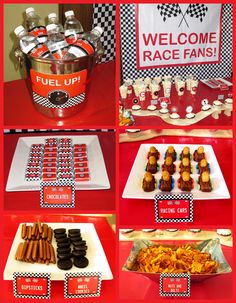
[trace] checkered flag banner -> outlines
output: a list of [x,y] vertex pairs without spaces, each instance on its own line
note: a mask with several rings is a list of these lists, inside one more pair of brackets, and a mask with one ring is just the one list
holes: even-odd
[[187,7],[186,15],[187,13],[190,17],[194,17],[197,18],[202,22],[204,17],[205,17],[208,10],[208,7],[206,5],[202,4],[190,4],[188,8]]
[[168,18],[172,17],[176,17],[180,14],[182,13],[181,9],[179,5],[180,4],[161,4],[157,5],[157,7],[158,11],[159,9],[160,14],[163,18],[164,23],[167,19]]

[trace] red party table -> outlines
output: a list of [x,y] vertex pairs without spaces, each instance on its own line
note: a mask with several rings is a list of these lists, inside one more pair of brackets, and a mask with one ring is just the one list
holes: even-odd
[[[226,274],[222,275],[202,281],[196,282],[191,283],[190,293],[191,293],[190,299],[186,298],[161,298],[159,294],[159,283],[151,280],[150,279],[139,274],[123,271],[122,272],[122,268],[126,261],[129,255],[132,246],[132,242],[128,241],[120,241],[119,244],[119,279],[120,299],[133,300],[143,300],[147,302],[151,302],[155,301],[162,302],[177,300],[180,302],[186,302],[200,300],[196,302],[210,302],[207,300],[224,300],[225,303],[228,298],[229,301],[232,297],[232,286],[233,274],[231,273]],[[227,261],[231,267],[233,262],[232,247],[222,246],[224,255]]]
[[[93,212],[94,211],[107,212],[115,210],[115,132],[78,132],[74,133],[68,132],[58,132],[52,133],[40,132],[42,133],[20,134],[8,134],[4,136],[4,161],[5,165],[4,170],[5,183],[4,181],[5,188],[13,156],[18,139],[25,136],[37,136],[78,135],[82,136],[85,135],[97,135],[100,143],[103,154],[108,176],[110,182],[111,188],[106,190],[95,190],[85,191],[87,190],[76,191],[75,206],[76,212],[81,211]],[[31,191],[25,192],[5,192],[4,205],[4,209],[9,211],[16,210],[28,211],[31,210],[39,210],[42,212],[61,212],[62,209],[58,209],[40,208],[40,191]],[[62,210],[65,212],[66,208]]]
[[[186,137],[161,136],[149,140],[125,143],[120,143],[120,201],[119,205],[120,211],[120,224],[132,226],[139,225],[148,225],[150,226],[155,224],[154,207],[154,201],[150,200],[134,199],[125,199],[121,198],[125,185],[127,180],[140,145],[141,144],[183,144],[197,144],[202,145],[207,144],[212,145],[225,180],[230,193],[232,197],[232,139],[224,139],[201,137]],[[228,226],[232,224],[232,198],[229,199],[219,200],[193,200],[193,213],[194,221],[191,223],[181,223],[181,227],[188,225],[200,226],[205,225],[214,225],[219,224]],[[164,223],[165,227],[174,225],[171,223]],[[163,223],[158,223],[158,227],[163,225]],[[178,226],[178,222],[174,224]]]
[[[18,215],[6,214],[4,216],[4,248],[2,251],[2,255],[3,263],[2,261],[3,270],[6,263],[15,234],[19,224],[23,222],[36,222],[38,219],[42,222],[64,222],[66,227],[66,222],[74,223],[78,222],[83,223],[93,223],[99,237],[104,250],[112,272],[114,277],[115,269],[115,252],[114,248],[115,244],[115,235],[108,223],[106,219],[101,217],[69,215],[61,215],[53,214],[49,215],[27,214]],[[101,296],[96,298],[85,298],[86,302],[109,302],[114,298],[116,281],[114,280],[108,280],[102,281]],[[64,299],[63,296],[63,281],[52,281],[51,286],[51,302],[73,302],[76,300]],[[3,296],[2,298],[4,302],[15,302],[26,301],[23,299],[15,299],[13,295],[13,285],[12,281],[3,281]],[[42,300],[38,299],[34,299],[33,302],[41,302]]]
[[[218,95],[223,95],[224,99],[228,98],[228,94],[232,94],[232,87],[227,91],[220,91],[220,89],[212,89],[201,82],[199,84],[196,95],[192,95],[187,90],[183,96],[178,96],[177,92],[174,85],[172,85],[170,100],[171,100],[171,104],[167,105],[170,112],[172,108],[176,108],[177,112],[180,116],[181,119],[184,119],[186,112],[186,106],[193,106],[193,113],[197,113],[201,111],[202,104],[201,103],[203,99],[207,99],[212,106],[212,102],[218,98]],[[160,117],[152,116],[138,116],[134,115],[135,122],[135,126],[152,125],[158,125],[167,127],[172,127],[174,126],[163,121]],[[232,124],[232,115],[229,117],[222,113],[219,117],[219,119],[214,119],[211,115],[195,124],[194,125],[200,126],[211,125],[218,126],[223,125],[227,126]],[[131,108],[133,104],[132,100],[134,97],[125,101],[125,108]],[[143,101],[143,109],[146,109],[149,104],[150,106],[150,101]],[[165,95],[162,88],[160,92],[160,97]],[[232,82],[232,79],[226,79],[231,82]],[[160,109],[160,105],[157,105],[157,108]]]
[[79,127],[84,126],[111,126],[115,124],[115,62],[112,61],[107,63],[97,65],[94,70],[91,80],[89,89],[87,93],[86,102],[85,106],[82,111],[75,115],[64,119],[57,120],[48,118],[39,113],[34,107],[31,95],[28,89],[26,80],[19,80],[7,82],[4,85],[4,124],[6,128],[8,128],[19,125],[22,127],[31,125],[43,127],[55,127],[55,126],[71,128],[73,126]]

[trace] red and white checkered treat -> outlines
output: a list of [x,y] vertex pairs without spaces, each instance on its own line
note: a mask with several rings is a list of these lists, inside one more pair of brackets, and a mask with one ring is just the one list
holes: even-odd
[[49,152],[57,152],[57,146],[46,146],[44,149],[45,154],[47,152],[51,153]]
[[57,166],[57,163],[55,162],[45,163],[44,161],[43,165],[43,169],[46,168],[44,169],[49,168],[55,168],[56,170]]
[[88,162],[83,162],[85,163],[79,162],[81,163],[74,163],[74,168],[75,172],[77,169],[84,168],[88,168]]
[[54,167],[43,167],[42,172],[45,173],[52,173],[56,174],[57,173],[57,169],[56,166]]
[[27,173],[34,174],[37,173],[35,174],[41,173],[41,167],[37,166],[39,167],[27,167],[26,172]]
[[49,138],[45,139],[45,145],[49,145],[50,144],[55,145],[56,143],[56,146],[58,142],[57,138]]
[[42,176],[42,180],[45,181],[56,181],[57,180],[57,176],[56,173],[43,173]]
[[57,152],[55,151],[53,152],[45,152],[44,155],[44,160],[49,159],[57,159]]
[[74,175],[73,172],[65,173],[63,173],[59,172],[58,175],[58,179],[74,179]]
[[75,182],[89,181],[90,179],[89,173],[75,173]]
[[41,172],[36,172],[38,173],[26,173],[25,176],[26,181],[39,181],[41,178]]

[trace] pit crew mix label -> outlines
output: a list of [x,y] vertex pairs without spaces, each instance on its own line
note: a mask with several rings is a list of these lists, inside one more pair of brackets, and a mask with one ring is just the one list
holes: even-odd
[[189,297],[190,295],[190,275],[186,274],[161,274],[160,277],[160,296],[166,297],[171,296],[171,297],[175,296],[179,297],[183,296],[184,297]]

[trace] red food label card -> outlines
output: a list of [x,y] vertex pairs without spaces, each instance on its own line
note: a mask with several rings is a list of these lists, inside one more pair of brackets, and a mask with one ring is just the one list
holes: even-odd
[[75,197],[75,186],[74,181],[70,181],[64,180],[66,181],[46,182],[48,181],[42,182],[41,183],[41,189],[40,193],[41,207],[74,207]]
[[155,201],[155,214],[156,222],[192,222],[193,220],[193,206],[192,202],[193,198],[191,193],[184,193],[182,194],[164,194],[156,195],[154,199]]
[[13,275],[14,283],[13,281],[14,287],[14,296],[18,298],[33,298],[44,299],[42,298],[49,299],[50,297],[50,274],[46,273],[38,273],[40,274],[34,273],[24,273],[18,272],[20,273],[14,273]]
[[160,296],[190,296],[190,275],[186,274],[161,274],[160,277]]
[[67,273],[65,276],[65,292],[64,294],[65,298],[70,298],[91,297],[95,297],[100,296],[101,282],[101,272],[88,272],[84,273]]

